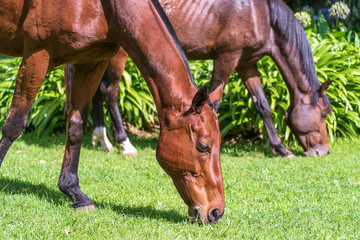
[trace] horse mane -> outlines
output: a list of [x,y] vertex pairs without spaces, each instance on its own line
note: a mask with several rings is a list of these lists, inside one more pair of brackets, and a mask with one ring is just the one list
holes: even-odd
[[151,0],[156,10],[159,14],[163,21],[168,31],[174,42],[176,47],[180,54],[184,63],[185,64],[189,74],[189,76],[193,85],[196,89],[197,90],[199,90],[193,78],[188,61],[186,57],[185,53],[183,49],[172,25],[164,10],[163,9],[158,0]]
[[[276,31],[291,45],[297,47],[298,54],[300,54],[300,58],[301,68],[307,79],[311,90],[311,105],[316,106],[318,101],[319,95],[318,90],[320,86],[320,82],[318,80],[312,53],[307,37],[303,28],[301,24],[295,16],[293,11],[281,0],[268,0],[269,7],[270,11],[270,22],[275,31]],[[331,111],[331,107],[330,102],[326,94],[324,96],[324,101],[325,105],[329,112]]]

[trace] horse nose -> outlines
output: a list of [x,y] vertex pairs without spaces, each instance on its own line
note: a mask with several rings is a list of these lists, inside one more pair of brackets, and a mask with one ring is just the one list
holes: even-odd
[[216,209],[211,210],[209,214],[209,222],[210,224],[214,224],[218,222],[218,221],[221,217],[220,210],[218,208],[214,208]]

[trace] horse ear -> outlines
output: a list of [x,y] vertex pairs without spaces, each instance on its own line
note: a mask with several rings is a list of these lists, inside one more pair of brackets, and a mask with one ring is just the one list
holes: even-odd
[[214,91],[210,93],[209,98],[209,100],[213,106],[216,102],[220,101],[221,98],[223,93],[224,83],[223,83],[219,85]]
[[318,90],[320,97],[324,96],[325,95],[325,91],[330,85],[333,81],[329,80],[326,81],[320,86]]
[[207,102],[209,98],[209,95],[206,87],[202,87],[202,88],[198,90],[198,91],[195,95],[192,101],[192,109],[198,113],[200,113],[202,108]]

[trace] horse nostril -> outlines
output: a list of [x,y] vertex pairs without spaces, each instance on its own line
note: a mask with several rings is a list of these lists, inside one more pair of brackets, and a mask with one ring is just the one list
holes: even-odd
[[220,211],[218,208],[216,208],[212,210],[209,215],[209,222],[212,224],[218,223],[216,222],[221,218]]

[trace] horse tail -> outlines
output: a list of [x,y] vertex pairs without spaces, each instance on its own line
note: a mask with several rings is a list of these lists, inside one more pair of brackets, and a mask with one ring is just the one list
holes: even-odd
[[74,68],[72,64],[64,64],[64,82],[66,98],[64,109],[64,115],[68,115],[68,114],[71,110],[70,101],[71,103],[71,88],[74,72]]
[[[318,90],[320,86],[319,80],[318,80],[312,53],[311,48],[304,30],[301,24],[298,19],[294,16],[294,12],[281,0],[268,0],[269,7],[270,13],[270,23],[274,30],[282,36],[291,46],[296,46],[300,55],[300,60],[302,69],[308,81],[310,88],[311,88],[312,98],[311,102],[314,107],[316,105],[319,97]],[[327,108],[330,109],[330,103],[326,95],[324,98]],[[285,48],[279,48],[284,52]]]

